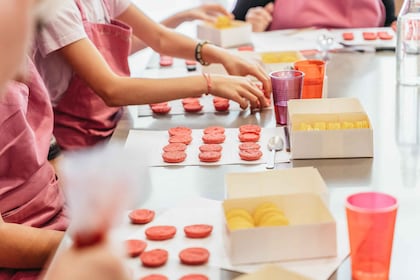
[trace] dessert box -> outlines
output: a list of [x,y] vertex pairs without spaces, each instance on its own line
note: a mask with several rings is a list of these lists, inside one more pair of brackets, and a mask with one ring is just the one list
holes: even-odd
[[270,52],[263,52],[259,53],[261,60],[265,67],[268,73],[273,71],[280,70],[290,69],[294,68],[294,62],[305,59],[305,57],[298,51],[274,51]]
[[357,98],[324,98],[320,99],[296,99],[288,101],[288,125],[290,138],[291,156],[292,159],[326,158],[344,158],[367,157],[373,157],[373,129],[368,116]]
[[228,48],[242,45],[251,43],[252,26],[248,23],[241,21],[233,20],[228,27],[218,28],[213,24],[207,22],[203,22],[197,25],[197,38],[203,40],[207,40],[221,47]]
[[[320,184],[316,169],[309,167],[303,168],[242,174],[249,176],[242,177],[238,174],[226,174],[227,199],[222,203],[224,214],[233,209],[244,209],[251,213],[261,204],[269,202],[274,204],[283,211],[284,215],[289,221],[289,225],[258,227],[230,230],[228,217],[224,217],[227,233],[225,242],[229,257],[233,265],[269,262],[297,260],[337,256],[336,223],[325,202],[326,184]],[[254,181],[253,189],[245,182]],[[316,182],[312,182],[315,177]],[[241,188],[242,184],[246,187]]]
[[263,195],[294,194],[297,193],[311,193],[318,194],[327,205],[329,203],[328,192],[325,182],[316,168],[312,167],[301,167],[297,168],[293,168],[277,170],[257,172],[228,173],[225,177],[226,191],[226,198],[248,198],[257,197]]
[[311,280],[311,279],[307,277],[302,275],[285,269],[277,265],[272,264],[270,265],[266,265],[260,269],[252,273],[242,275],[234,279],[235,280],[251,280],[272,279],[295,280]]

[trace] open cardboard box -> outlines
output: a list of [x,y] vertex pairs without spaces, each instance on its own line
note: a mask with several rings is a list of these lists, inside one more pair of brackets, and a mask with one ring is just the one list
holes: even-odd
[[311,167],[289,169],[250,173],[235,173],[227,174],[225,178],[227,190],[227,198],[223,203],[224,212],[234,208],[242,208],[252,213],[256,207],[265,202],[271,202],[276,204],[278,208],[282,210],[289,221],[288,226],[261,227],[229,231],[226,220],[228,254],[233,265],[255,263],[305,259],[336,256],[337,252],[336,235],[336,223],[327,206],[327,191],[326,186],[317,170]]
[[260,279],[269,280],[311,280],[311,279],[307,277],[302,275],[285,269],[273,264],[269,265],[266,265],[260,269],[252,273],[242,275],[234,279],[235,280],[262,280]]
[[225,213],[231,209],[240,208],[244,209],[252,213],[255,208],[265,202],[272,202],[283,211],[285,216],[289,221],[289,225],[285,226],[257,227],[247,229],[231,230],[226,226],[228,233],[228,247],[230,259],[233,265],[255,263],[294,260],[306,259],[324,257],[333,257],[337,255],[336,234],[336,224],[332,215],[318,194],[299,193],[295,194],[268,196],[263,196],[251,198],[230,199],[223,201],[223,206]]
[[[373,131],[371,123],[367,114],[364,110],[357,98],[325,98],[321,99],[296,99],[288,101],[288,123],[290,139],[291,155],[291,159],[328,158],[344,158],[367,157],[373,157]],[[366,121],[368,128],[356,128],[325,130],[301,130],[301,124],[308,124],[313,125],[316,123],[349,123],[349,122]]]
[[294,63],[299,60],[303,60],[306,58],[298,51],[276,51],[278,52],[272,51],[274,52],[263,52],[259,53],[261,60],[264,65],[267,72],[269,73],[273,71],[282,70],[288,70],[294,68]]
[[230,173],[226,174],[225,178],[226,190],[226,198],[249,198],[261,196],[284,194],[307,193],[311,193],[318,194],[328,206],[328,191],[325,182],[316,168],[310,167],[301,167],[297,168],[291,168],[287,169],[256,172]]
[[207,40],[221,47],[228,48],[248,44],[252,42],[251,38],[252,30],[252,25],[243,21],[232,20],[231,23],[231,27],[223,28],[220,29],[215,27],[213,23],[203,22],[197,25],[197,38],[203,40]]

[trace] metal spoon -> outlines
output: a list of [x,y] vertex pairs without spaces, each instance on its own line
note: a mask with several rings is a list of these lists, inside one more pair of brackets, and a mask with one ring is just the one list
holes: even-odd
[[275,164],[275,156],[277,151],[281,151],[283,148],[283,139],[279,136],[272,136],[268,141],[267,148],[271,151],[272,155],[269,157],[266,168],[269,169],[273,169]]

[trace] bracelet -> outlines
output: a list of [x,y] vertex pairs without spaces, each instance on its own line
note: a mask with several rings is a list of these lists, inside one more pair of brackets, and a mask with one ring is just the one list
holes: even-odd
[[48,160],[52,160],[56,158],[60,155],[61,151],[61,149],[56,141],[56,139],[52,134],[50,141],[50,143],[48,155]]
[[212,82],[211,79],[210,74],[206,73],[203,73],[203,77],[205,78],[207,85],[207,92],[205,94],[207,95],[211,93],[212,86]]
[[211,64],[203,60],[202,51],[203,46],[210,43],[209,41],[201,41],[196,45],[195,52],[195,57],[196,61],[200,63],[201,65],[206,66]]

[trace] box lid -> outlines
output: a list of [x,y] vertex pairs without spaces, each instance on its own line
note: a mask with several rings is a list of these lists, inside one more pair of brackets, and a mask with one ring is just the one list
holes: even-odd
[[314,99],[293,99],[288,101],[288,110],[289,116],[296,114],[322,114],[329,113],[333,114],[350,113],[364,113],[365,111],[362,106],[360,102],[357,98],[316,98]]
[[287,280],[310,280],[310,279],[302,275],[285,269],[280,267],[280,266],[272,264],[269,264],[254,272],[249,274],[242,275],[234,279],[235,280],[258,280],[262,279],[269,280],[276,280],[280,279]]
[[235,198],[245,198],[261,196],[289,194],[304,193],[315,193],[320,195],[324,202],[328,203],[328,191],[325,183],[317,169],[313,167],[301,167],[297,168],[294,168],[278,170],[274,170],[259,172],[233,173],[229,173],[225,175],[226,194],[226,198],[230,199]]

